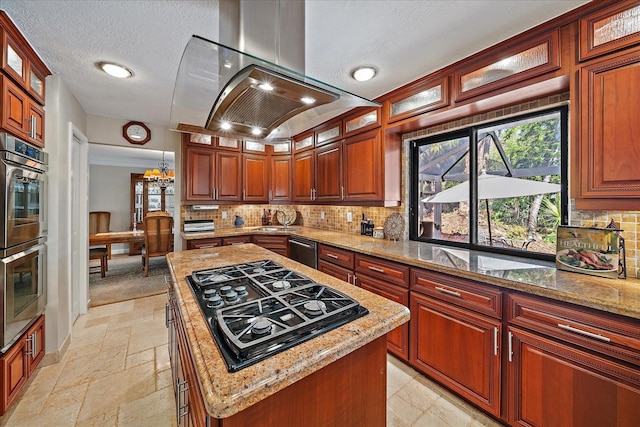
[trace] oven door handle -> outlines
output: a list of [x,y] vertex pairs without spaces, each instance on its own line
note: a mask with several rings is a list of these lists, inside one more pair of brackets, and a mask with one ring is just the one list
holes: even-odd
[[30,247],[24,250],[2,259],[0,261],[5,264],[8,264],[33,253],[38,252],[47,247],[45,243],[41,243]]

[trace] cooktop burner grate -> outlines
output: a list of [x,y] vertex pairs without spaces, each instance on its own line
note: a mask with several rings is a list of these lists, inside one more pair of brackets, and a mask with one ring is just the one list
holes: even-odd
[[369,313],[357,301],[332,288],[316,283],[310,278],[270,260],[263,260],[224,267],[195,271],[186,278],[210,327],[211,332],[227,363],[229,371],[236,371],[345,324]]

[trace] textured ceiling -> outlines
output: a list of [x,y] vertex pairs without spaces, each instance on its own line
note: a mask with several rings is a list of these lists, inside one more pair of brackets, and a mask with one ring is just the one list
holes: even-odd
[[[189,38],[194,34],[218,41],[218,2],[213,0],[193,1],[150,0],[115,1],[0,0],[0,7],[6,11],[52,71],[63,79],[88,114],[131,120],[168,126],[175,78],[182,53]],[[454,0],[426,1],[408,0],[306,0],[306,74],[364,97],[373,98],[583,4],[585,0],[508,0],[488,1]],[[131,67],[135,74],[134,78],[122,80],[110,77],[98,70],[94,64],[105,59]],[[374,80],[362,83],[350,79],[349,71],[361,64],[375,65],[380,73]]]

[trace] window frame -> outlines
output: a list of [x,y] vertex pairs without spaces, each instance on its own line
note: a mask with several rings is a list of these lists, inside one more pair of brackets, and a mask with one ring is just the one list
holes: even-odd
[[[464,128],[419,138],[410,142],[409,164],[410,168],[409,177],[410,184],[409,211],[409,240],[486,252],[517,256],[527,258],[546,260],[551,261],[555,260],[555,255],[537,252],[478,244],[478,209],[477,186],[474,182],[478,180],[478,147],[477,134],[479,129],[511,123],[538,116],[542,116],[556,112],[560,113],[560,176],[561,218],[560,225],[568,225],[569,211],[568,167],[569,123],[569,110],[567,104],[537,111],[525,113],[494,121],[472,124]],[[474,207],[469,209],[469,242],[459,242],[418,236],[418,218],[420,198],[418,192],[419,147],[462,137],[469,137],[469,173],[471,184],[469,204]]]

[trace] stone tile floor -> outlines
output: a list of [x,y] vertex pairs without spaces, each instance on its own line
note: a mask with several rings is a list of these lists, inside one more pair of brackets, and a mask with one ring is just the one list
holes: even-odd
[[[73,327],[72,342],[59,363],[39,368],[31,378],[18,400],[0,420],[0,426],[33,427],[48,426],[55,427],[78,426],[175,426],[175,406],[167,348],[167,333],[164,321],[166,295],[157,295],[93,308],[85,315],[79,317]],[[500,425],[389,355],[387,392],[388,402],[387,426],[462,427],[496,426]]]

